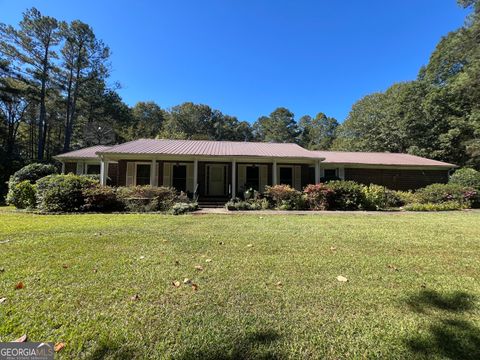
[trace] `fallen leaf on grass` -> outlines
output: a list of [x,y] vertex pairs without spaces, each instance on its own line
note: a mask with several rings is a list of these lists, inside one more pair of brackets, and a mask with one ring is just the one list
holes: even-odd
[[330,249],[331,251],[335,251],[338,249],[334,246],[331,246]]
[[57,342],[59,343],[56,343],[54,347],[54,351],[57,352],[61,351],[65,346],[65,343],[61,342]]
[[220,244],[218,245],[224,245],[224,242],[222,241],[218,243]]
[[139,259],[141,260],[145,258],[145,256],[140,256]]
[[393,271],[398,271],[398,269],[395,265],[391,264],[387,264],[389,265],[387,267]]
[[180,264],[180,263],[177,259],[175,262],[175,266],[179,266]]
[[181,286],[179,285],[181,285],[179,281],[174,281],[173,280],[172,285],[177,288]]
[[27,340],[27,336],[25,333],[24,335],[17,339],[12,342],[26,342]]
[[97,273],[98,270],[95,268],[93,270],[94,273]]
[[0,304],[4,303],[7,299],[4,297],[2,298],[0,298]]
[[197,291],[198,289],[198,285],[194,283],[192,283],[191,286],[194,291]]
[[15,286],[15,290],[23,289],[25,286],[23,282],[18,282]]
[[253,247],[253,244],[248,244],[247,247]]
[[2,273],[6,270],[3,268],[4,267],[0,268],[0,273]]
[[10,240],[8,239],[6,240],[0,241],[0,244],[2,244],[10,242]]
[[347,282],[348,280],[346,277],[342,276],[337,276],[337,277],[336,279],[340,282]]
[[280,281],[276,283],[277,288],[278,287],[282,287],[283,285],[284,284]]
[[200,265],[196,265],[195,268],[197,271],[203,271],[203,267]]
[[190,284],[191,282],[191,280],[187,278],[186,277],[183,281],[184,284]]
[[69,267],[67,264],[63,264],[62,266],[65,270],[66,269]]
[[140,299],[140,296],[137,294],[136,294],[132,296],[131,299],[132,301],[136,301]]
[[212,262],[212,259],[209,258],[204,261],[208,263]]

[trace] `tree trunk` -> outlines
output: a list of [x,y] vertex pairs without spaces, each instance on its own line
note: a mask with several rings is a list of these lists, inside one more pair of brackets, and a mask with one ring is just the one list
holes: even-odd
[[70,150],[71,134],[71,115],[72,117],[71,110],[71,94],[72,90],[73,74],[73,69],[70,69],[69,80],[68,78],[67,95],[66,120],[65,125],[65,130],[64,141],[63,152],[67,152]]
[[43,61],[43,65],[41,82],[40,105],[40,110],[38,126],[38,143],[37,158],[39,161],[43,160],[44,151],[45,137],[44,131],[46,124],[46,85],[48,70],[48,62],[49,44],[48,42],[45,48],[45,52]]

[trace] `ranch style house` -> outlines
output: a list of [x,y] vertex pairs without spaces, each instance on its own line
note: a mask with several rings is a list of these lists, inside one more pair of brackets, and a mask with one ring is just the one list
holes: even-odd
[[222,201],[241,194],[247,189],[253,188],[261,193],[266,185],[287,184],[299,190],[307,185],[335,179],[351,180],[365,184],[379,184],[395,190],[412,190],[434,183],[447,183],[449,173],[456,165],[407,154],[393,153],[311,151],[292,143],[272,143],[190,140],[140,139],[117,145],[109,146],[98,145],[66,153],[53,157],[62,163],[62,173],[87,174],[99,174],[101,185],[124,186],[142,185],[163,186],[171,186],[190,195],[198,195],[200,200]]

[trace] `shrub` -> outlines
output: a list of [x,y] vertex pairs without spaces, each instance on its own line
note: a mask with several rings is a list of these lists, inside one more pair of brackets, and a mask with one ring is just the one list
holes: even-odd
[[15,206],[15,207],[20,209],[35,208],[36,204],[36,194],[35,185],[31,184],[29,180],[25,180],[11,186],[7,195],[6,199],[7,203]]
[[27,180],[31,183],[36,183],[40,179],[46,176],[56,173],[56,169],[54,165],[50,164],[32,163],[22,168],[13,174],[10,179],[10,182],[17,183]]
[[154,187],[147,185],[149,186],[144,186],[122,187],[117,189],[117,197],[124,205],[128,211],[137,212],[164,211],[169,211],[177,200],[177,194],[175,188],[165,187]]
[[236,198],[229,201],[225,204],[226,209],[231,211],[242,210],[265,210],[269,208],[270,204],[266,198],[246,201],[243,201],[237,198]]
[[316,210],[327,210],[331,208],[333,204],[335,193],[334,191],[324,184],[323,183],[312,185],[314,184],[309,185],[304,189],[305,199],[307,205],[309,209]]
[[48,164],[32,163],[22,168],[13,174],[10,178],[8,184],[7,203],[11,204],[19,208],[35,208],[35,201],[31,202],[35,192],[33,187],[28,187],[28,185],[24,184],[18,187],[19,184],[26,181],[31,184],[35,184],[40,179],[44,177],[55,173],[56,169],[54,165]]
[[418,203],[419,203],[419,200],[417,195],[411,191],[394,191],[394,193],[398,200],[399,201],[398,206],[404,206],[409,204]]
[[332,181],[327,183],[326,186],[335,193],[332,203],[332,209],[337,210],[353,210],[366,209],[368,206],[366,200],[364,191],[363,186],[353,181],[345,181]]
[[177,202],[179,203],[175,203],[172,207],[171,212],[174,215],[179,215],[184,214],[188,212],[196,211],[198,208],[198,204],[195,202],[188,203],[182,202]]
[[118,200],[115,188],[110,187],[106,186],[102,186],[96,185],[96,186],[89,188],[83,190],[83,193],[85,205],[83,206],[83,210],[87,211],[108,212],[120,211],[124,210],[124,206],[122,202]]
[[39,210],[47,212],[66,212],[81,211],[85,205],[84,191],[99,184],[93,180],[83,176],[69,174],[67,175],[50,175],[40,179],[37,183],[37,203]]
[[451,184],[457,184],[466,187],[470,187],[480,191],[480,172],[475,170],[471,168],[463,168],[458,170],[450,177],[449,182]]
[[397,196],[396,192],[388,189],[386,187],[374,184],[370,184],[369,186],[364,186],[363,189],[366,203],[365,204],[366,209],[371,210],[379,210],[392,208],[401,206],[402,204],[401,199]]
[[468,208],[467,204],[456,201],[447,201],[442,203],[415,203],[409,204],[404,207],[404,210],[409,211],[444,211],[459,210]]
[[452,201],[456,201],[460,203],[465,204],[469,207],[474,203],[478,203],[478,194],[475,189],[456,184],[431,184],[424,188],[417,190],[416,194],[420,203],[432,203],[437,204]]
[[267,199],[269,199],[274,206],[279,209],[286,210],[299,210],[305,208],[305,202],[301,192],[294,189],[288,185],[276,185],[272,186],[267,186],[264,194]]

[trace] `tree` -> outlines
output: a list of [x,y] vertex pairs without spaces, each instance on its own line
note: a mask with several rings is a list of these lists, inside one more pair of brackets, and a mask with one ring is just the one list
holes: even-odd
[[268,116],[262,116],[253,124],[254,135],[257,140],[272,142],[296,142],[298,134],[299,134],[297,125],[294,119],[294,114],[287,109],[282,107],[276,109]]
[[53,73],[56,69],[53,59],[59,58],[54,48],[58,45],[61,39],[61,35],[59,29],[59,22],[55,19],[51,17],[42,15],[36,8],[31,8],[24,13],[19,30],[4,24],[0,24],[0,33],[1,37],[0,46],[0,51],[6,55],[8,59],[15,63],[22,78],[25,77],[39,86],[39,101],[38,136],[38,147],[37,156],[39,160],[43,160],[46,137],[47,115],[46,103],[48,88],[52,86],[51,82]]
[[99,81],[103,81],[109,74],[106,64],[110,54],[109,48],[96,38],[95,34],[90,26],[76,19],[69,24],[63,23],[61,27],[65,42],[61,51],[63,63],[61,78],[66,94],[66,110],[63,151],[66,152],[70,150],[70,145],[74,126],[77,115],[77,101],[87,83],[94,80]]
[[139,102],[131,109],[131,121],[126,126],[123,132],[124,139],[131,140],[141,138],[153,138],[161,132],[162,126],[167,115],[165,111],[160,108],[155,102]]
[[298,124],[299,130],[300,128],[299,142],[302,146],[312,150],[327,150],[331,147],[332,143],[335,138],[335,133],[338,126],[339,125],[336,119],[331,117],[327,117],[324,113],[318,113],[314,119],[308,115],[304,116],[299,120]]

